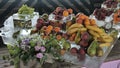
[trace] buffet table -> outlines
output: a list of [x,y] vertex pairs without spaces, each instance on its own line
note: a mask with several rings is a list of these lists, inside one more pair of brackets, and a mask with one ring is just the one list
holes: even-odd
[[[4,27],[0,28],[1,31],[0,36],[2,36],[3,42],[6,44],[8,49],[10,53],[10,57],[6,57],[14,61],[14,65],[16,68],[20,67],[21,68],[27,68],[25,67],[32,68],[40,68],[45,67],[47,63],[49,64],[56,65],[56,68],[59,66],[68,66],[78,68],[76,67],[89,68],[99,68],[101,65],[103,63],[120,36],[120,34],[119,15],[120,13],[119,8],[114,14],[113,9],[114,11],[113,6],[107,10],[106,5],[104,5],[108,3],[104,3],[103,5],[102,3],[102,8],[98,9],[95,10],[94,13],[89,16],[86,15],[82,13],[74,14],[72,9],[71,8],[67,9],[66,8],[58,7],[50,14],[49,15],[45,13],[39,17],[39,13],[33,11],[34,9],[27,6],[28,5],[23,5],[18,12],[19,13],[14,14],[7,19],[4,23]],[[109,1],[116,3],[116,8],[119,4],[115,1]],[[29,14],[25,14],[26,12],[31,13]],[[25,9],[28,8],[30,9]]]
[[[101,66],[101,63],[103,63],[106,58],[108,55],[113,47],[114,47],[114,45],[118,39],[120,35],[120,34],[118,35],[117,39],[114,41],[114,43],[112,43],[112,46],[107,49],[106,53],[104,54],[104,56],[101,57],[87,57],[84,62],[81,62],[79,63],[79,66],[77,66],[78,68],[79,66],[83,66],[82,64],[84,64],[84,66],[89,66],[89,68],[96,68],[96,67],[98,68],[99,67]],[[5,44],[13,44],[14,42],[13,41],[14,41],[14,39],[12,39],[12,32],[10,32],[10,33],[8,32],[8,33],[3,34],[1,33],[1,35],[3,39],[3,41]],[[13,24],[13,19],[12,16],[11,16],[7,19],[4,24],[5,25],[5,27],[1,28],[1,30],[3,30],[4,31],[4,29],[3,28],[10,26],[11,24]],[[39,16],[37,16],[35,18],[33,17],[34,21],[37,20],[37,19]],[[115,27],[116,29],[119,29],[119,26],[117,26],[117,28],[116,28],[116,26]],[[14,29],[14,28],[10,27],[8,29]],[[7,21],[9,21],[9,24],[7,24]],[[73,67],[76,67],[76,65],[75,66],[73,65]],[[32,25],[35,26],[35,25]],[[64,65],[64,64],[61,64]],[[11,22],[11,23],[10,23]],[[7,25],[6,24],[7,24]],[[8,31],[9,31],[9,30]],[[4,33],[4,32],[3,32]],[[11,34],[10,33],[11,33]],[[11,39],[11,40],[10,40]]]

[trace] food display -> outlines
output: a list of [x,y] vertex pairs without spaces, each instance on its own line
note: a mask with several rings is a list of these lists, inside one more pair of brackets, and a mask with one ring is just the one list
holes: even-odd
[[93,16],[92,14],[90,18],[94,19],[98,22],[96,22],[99,27],[106,27],[106,25],[110,24],[112,27],[111,23],[112,25],[113,16],[114,10],[108,10],[104,8],[99,8],[101,9],[95,9],[93,13]]
[[34,8],[29,7],[26,5],[22,5],[22,6],[18,11],[19,14],[25,14],[32,15],[34,11]]
[[98,20],[105,20],[106,16],[109,16],[115,11],[111,10],[106,10],[105,8],[101,8],[99,9],[95,9],[94,13],[93,13]]
[[[50,15],[45,13],[38,18],[36,22],[35,26],[31,27],[27,29],[22,29],[16,32],[15,33],[14,31],[12,36],[14,40],[14,43],[12,44],[7,44],[7,46],[10,52],[10,54],[13,60],[16,64],[20,62],[21,60],[25,63],[29,62],[29,61],[31,58],[37,60],[40,64],[41,65],[46,62],[51,63],[53,63],[57,61],[60,62],[66,62],[72,64],[83,66],[91,68],[95,68],[94,67],[90,65],[96,62],[100,63],[104,61],[102,60],[105,59],[108,54],[119,36],[119,33],[117,29],[112,27],[112,23],[110,24],[108,24],[108,23],[113,22],[117,23],[118,21],[119,23],[119,10],[117,10],[114,14],[114,11],[112,10],[106,10],[105,8],[95,9],[95,12],[94,10],[93,14],[95,18],[93,18],[90,16],[85,15],[84,13],[80,13],[74,14],[72,8],[68,9],[60,7],[57,7]],[[25,4],[23,7],[19,9],[18,13],[24,13],[23,10],[26,11],[23,9],[27,7],[26,6]],[[113,13],[113,20],[107,21],[106,21],[106,17],[108,17],[112,16]],[[101,26],[101,22],[99,22],[96,20],[101,20],[107,23],[102,24],[102,26]],[[107,1],[103,4],[106,4],[108,7],[109,5]],[[109,1],[111,2],[109,3],[116,3],[116,1],[114,2]],[[30,13],[34,11],[31,11],[27,13]],[[29,10],[34,10],[30,8]],[[90,64],[89,62],[94,62]],[[95,64],[98,66],[100,65]],[[15,60],[17,59],[18,61]]]
[[112,9],[117,8],[118,0],[105,0],[107,1],[103,2],[102,7],[103,7],[107,9]]
[[119,21],[120,23],[120,17],[119,19],[120,14],[120,10],[119,9],[117,10],[116,11],[113,16],[113,20],[116,25]]
[[57,7],[49,16],[49,20],[56,21],[60,21],[65,22],[71,20],[73,17],[74,16],[73,11],[71,8],[68,9],[60,7]]
[[[94,15],[90,17],[94,18],[97,22],[97,25],[100,27],[104,27],[106,28],[104,29],[109,29],[112,25],[113,21],[112,21],[114,16],[113,15],[117,8],[118,10],[119,8],[119,4],[118,0],[107,0],[103,2],[101,6],[102,7],[98,9],[98,8],[94,10],[93,14]],[[108,25],[108,28],[105,27],[107,27]]]
[[34,8],[29,7],[26,5],[22,5],[21,7],[16,14],[13,14],[14,27],[19,29],[16,30],[23,28],[31,28],[32,27],[32,23],[31,19],[36,15],[38,14],[35,12],[34,13]]

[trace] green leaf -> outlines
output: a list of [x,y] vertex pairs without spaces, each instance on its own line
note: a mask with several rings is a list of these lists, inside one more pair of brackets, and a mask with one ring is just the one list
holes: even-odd
[[33,48],[36,44],[36,41],[31,40],[30,43],[30,44]]
[[45,54],[44,57],[40,59],[40,64],[42,65],[45,61],[47,58],[47,56]]
[[26,51],[25,53],[21,55],[21,57],[22,61],[26,64],[30,57],[28,53]]
[[19,68],[20,60],[19,56],[18,56],[14,58],[14,62],[15,68]]

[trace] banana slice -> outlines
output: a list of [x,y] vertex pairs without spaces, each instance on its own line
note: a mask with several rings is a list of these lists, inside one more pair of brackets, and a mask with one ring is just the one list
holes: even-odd
[[68,31],[67,30],[67,34],[71,35],[72,34],[78,31],[80,29],[78,28],[74,28],[72,29]]
[[79,28],[83,27],[83,25],[78,23],[76,23],[72,25],[68,28],[68,31],[74,28]]

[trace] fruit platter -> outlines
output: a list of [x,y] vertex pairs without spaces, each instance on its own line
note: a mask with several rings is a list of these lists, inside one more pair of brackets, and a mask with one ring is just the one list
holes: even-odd
[[[79,67],[94,68],[99,68],[102,63],[105,59],[118,39],[120,34],[119,33],[120,26],[118,25],[120,21],[119,17],[120,11],[117,6],[119,3],[116,1],[112,1],[112,2],[109,0],[103,3],[106,7],[102,7],[99,9],[95,9],[93,13],[89,16],[85,15],[85,14],[80,12],[76,14],[74,14],[72,9],[71,8],[67,9],[66,8],[58,7],[50,14],[45,13],[41,15],[39,15],[41,16],[30,23],[34,23],[34,25],[29,28],[25,27],[22,27],[18,29],[20,30],[15,30],[18,28],[14,26],[17,25],[14,21],[14,19],[15,18],[9,20],[8,22],[12,21],[12,27],[10,23],[6,25],[0,29],[1,31],[0,36],[1,34],[2,38],[6,38],[7,42],[6,43],[10,54],[10,57],[7,58],[13,59],[15,67],[18,68],[18,65],[21,59],[24,63],[28,63],[31,59],[37,60],[40,64],[39,63],[40,67],[41,68],[42,64],[47,63],[45,62],[51,63],[55,63],[56,61],[65,62],[72,64],[73,64]],[[18,14],[25,14],[32,10],[33,10],[30,14],[30,15],[34,13],[34,11],[31,7],[30,10],[26,10],[26,8],[30,8],[28,6],[24,5],[18,10]],[[115,6],[107,7],[108,6],[110,5],[109,2],[115,4]],[[11,29],[13,30],[8,30],[5,28]],[[27,23],[25,20],[24,23]],[[106,9],[106,8],[108,8],[110,9]],[[25,26],[24,24],[22,25]]]

